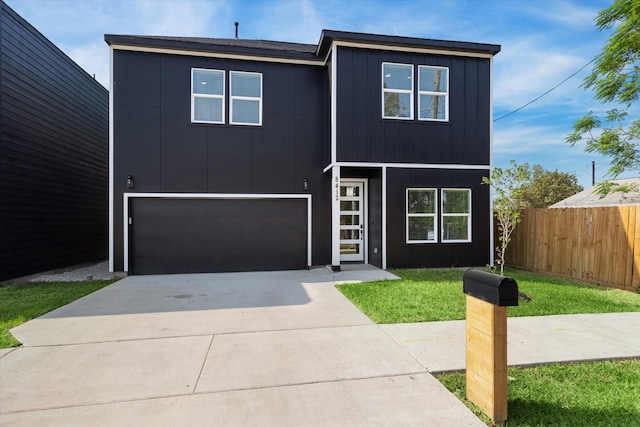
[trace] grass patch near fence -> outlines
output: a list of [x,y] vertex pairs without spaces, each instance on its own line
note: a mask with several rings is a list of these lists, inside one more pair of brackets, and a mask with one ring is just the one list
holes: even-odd
[[[575,427],[590,426],[640,426],[640,360],[629,360],[625,361],[593,362],[570,364],[557,364],[526,368],[508,368],[508,427],[557,426]],[[466,399],[465,373],[437,374],[436,378],[487,424],[491,425],[489,418],[477,407]]]
[[[407,269],[390,271],[402,279],[355,284],[338,285],[338,289],[362,311],[376,323],[399,323],[433,321],[460,320],[465,319],[465,296],[462,291],[463,269]],[[518,307],[508,307],[508,317],[564,314],[578,314],[640,311],[640,295],[626,291],[590,285],[573,280],[514,270],[507,270],[504,274],[517,280],[519,291],[531,298],[528,302],[520,301]]]
[[39,282],[5,286],[0,288],[0,348],[8,348],[17,346],[21,343],[13,337],[9,330],[23,323],[69,303],[106,286],[119,279],[112,280],[101,280],[78,282]]

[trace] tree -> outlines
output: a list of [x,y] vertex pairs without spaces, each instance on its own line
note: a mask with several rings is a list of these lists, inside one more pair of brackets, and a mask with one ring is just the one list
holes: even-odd
[[[531,181],[522,187],[524,206],[532,208],[546,208],[583,190],[582,186],[578,185],[576,175],[556,170],[552,171],[546,170],[540,165],[534,165],[531,174]],[[525,164],[524,167],[528,168],[528,164]]]
[[528,164],[522,165],[518,165],[512,159],[510,168],[506,169],[498,168],[494,168],[490,177],[483,177],[482,183],[491,185],[492,190],[494,194],[493,211],[498,223],[498,236],[499,244],[496,248],[498,259],[497,261],[500,266],[500,275],[504,274],[504,269],[506,250],[511,239],[511,236],[517,224],[521,221],[520,214],[522,210],[526,207],[526,203],[524,199],[524,191],[531,181],[531,172]]
[[[594,59],[594,67],[592,73],[584,79],[583,88],[594,90],[594,98],[602,102],[615,102],[624,106],[627,110],[640,98],[640,0],[615,0],[610,7],[599,12],[594,22],[599,31],[616,27],[613,33],[601,51]],[[607,112],[604,127],[600,118],[591,112],[576,121],[573,126],[574,132],[567,136],[566,141],[573,145],[584,138],[586,142],[585,151],[599,153],[611,159],[611,166],[607,175],[614,178],[624,171],[640,169],[640,152],[637,147],[640,140],[640,119],[633,120],[625,127],[628,111],[613,109]]]

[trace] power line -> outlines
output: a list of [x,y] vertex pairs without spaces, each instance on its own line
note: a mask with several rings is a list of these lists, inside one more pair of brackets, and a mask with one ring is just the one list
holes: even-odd
[[521,110],[535,102],[551,92],[560,86],[573,77],[589,65],[594,62],[596,58],[594,58],[583,66],[578,70],[563,80],[558,84],[552,88],[548,90],[536,98],[532,100],[520,107],[508,113],[493,120],[495,122],[511,115]]

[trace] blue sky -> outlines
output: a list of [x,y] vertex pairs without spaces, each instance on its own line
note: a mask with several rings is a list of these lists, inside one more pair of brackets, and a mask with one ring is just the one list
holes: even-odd
[[[553,87],[588,63],[599,52],[609,36],[609,32],[598,32],[592,23],[597,12],[609,6],[611,0],[416,0],[410,1],[312,0],[5,0],[6,3],[103,84],[108,87],[109,53],[103,34],[169,35],[173,36],[234,37],[234,20],[240,23],[239,32],[240,38],[317,43],[322,29],[349,31],[497,44],[503,47],[494,62],[494,119],[515,110]],[[591,162],[596,161],[596,178],[599,182],[609,167],[606,158],[584,152],[581,146],[571,147],[563,141],[575,120],[590,111],[602,114],[611,107],[593,100],[591,93],[579,87],[590,70],[590,66],[527,108],[494,122],[494,166],[507,167],[511,159],[521,163],[540,164],[547,169],[575,173],[581,186],[591,186]],[[635,105],[629,117],[637,117],[640,109]]]

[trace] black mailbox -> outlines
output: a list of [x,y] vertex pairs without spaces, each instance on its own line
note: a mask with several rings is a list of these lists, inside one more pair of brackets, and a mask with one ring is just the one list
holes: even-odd
[[466,294],[498,306],[518,306],[518,289],[516,281],[512,278],[506,277],[480,270],[470,269],[463,274],[463,292]]

